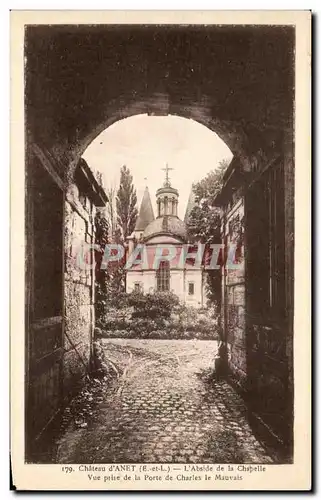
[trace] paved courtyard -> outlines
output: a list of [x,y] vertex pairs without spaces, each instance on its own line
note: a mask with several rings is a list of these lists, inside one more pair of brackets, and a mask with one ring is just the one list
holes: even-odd
[[107,339],[103,341],[106,355],[116,376],[114,385],[105,389],[97,401],[95,410],[83,427],[77,428],[71,422],[60,439],[56,459],[59,463],[130,463],[149,462],[162,463],[166,462],[187,463],[273,463],[272,458],[253,434],[247,420],[247,412],[243,401],[225,381],[208,380],[217,346],[216,341],[146,340]]

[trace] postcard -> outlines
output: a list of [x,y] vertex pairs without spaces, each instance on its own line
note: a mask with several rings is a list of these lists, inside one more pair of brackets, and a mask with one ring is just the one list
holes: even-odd
[[13,484],[17,490],[249,490],[311,490],[311,337],[310,312],[311,100],[311,12],[301,11],[11,11],[11,294],[11,461]]

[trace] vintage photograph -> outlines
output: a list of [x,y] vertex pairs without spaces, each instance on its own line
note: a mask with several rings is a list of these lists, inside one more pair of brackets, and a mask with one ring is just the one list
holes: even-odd
[[245,471],[261,471],[265,465],[294,464],[294,356],[293,351],[295,216],[295,69],[296,29],[294,25],[235,23],[231,14],[229,24],[172,23],[24,24],[25,276],[24,464],[80,464],[88,472],[98,470],[95,464],[177,464],[177,481],[193,481],[195,473],[207,464],[238,464],[228,469],[236,482]]

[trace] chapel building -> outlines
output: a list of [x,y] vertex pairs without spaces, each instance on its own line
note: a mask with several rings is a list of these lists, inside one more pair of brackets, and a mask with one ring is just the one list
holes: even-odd
[[[187,258],[187,253],[192,251],[188,241],[187,223],[189,214],[192,208],[191,196],[188,203],[185,217],[183,222],[178,216],[178,204],[179,194],[178,190],[172,187],[168,175],[168,168],[166,168],[166,177],[163,186],[158,189],[156,193],[157,214],[155,218],[149,191],[146,186],[141,204],[138,218],[133,233],[128,239],[128,257],[133,256],[133,264],[126,272],[126,291],[129,293],[133,291],[139,291],[146,293],[157,290],[162,292],[171,291],[177,295],[182,303],[196,307],[202,307],[205,303],[205,278],[202,263],[192,258]],[[171,259],[160,261],[157,267],[155,263],[163,246],[162,254],[171,253]]]

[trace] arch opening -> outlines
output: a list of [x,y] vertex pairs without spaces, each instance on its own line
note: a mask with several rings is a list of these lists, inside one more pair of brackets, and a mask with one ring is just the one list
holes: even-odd
[[[176,115],[159,116],[158,115],[137,114],[117,121],[101,132],[92,142],[85,151],[82,156],[93,171],[102,175],[103,185],[115,188],[119,183],[121,166],[126,165],[130,170],[138,191],[138,205],[143,195],[145,188],[148,184],[152,196],[154,212],[159,213],[158,200],[154,195],[163,184],[164,180],[164,167],[168,164],[170,176],[173,186],[180,187],[179,200],[176,200],[174,213],[183,218],[192,186],[196,182],[200,181],[211,171],[215,171],[222,160],[228,165],[233,157],[233,153],[217,134],[207,127],[197,121]],[[170,193],[170,205],[174,195]],[[179,208],[179,213],[177,214],[177,203]],[[181,182],[184,175],[184,183]]]
[[210,99],[204,95],[202,99],[196,101],[182,96],[178,103],[172,102],[167,94],[162,93],[158,93],[148,97],[144,96],[140,97],[131,95],[127,96],[120,95],[118,98],[103,105],[102,118],[96,126],[92,127],[84,134],[79,134],[74,144],[69,149],[70,163],[71,169],[75,169],[80,158],[99,135],[111,126],[120,121],[134,116],[143,114],[160,117],[175,116],[192,120],[204,126],[216,134],[226,145],[234,156],[238,156],[241,161],[246,161],[248,157],[248,147],[249,141],[247,132],[242,121],[223,120],[217,117]]

